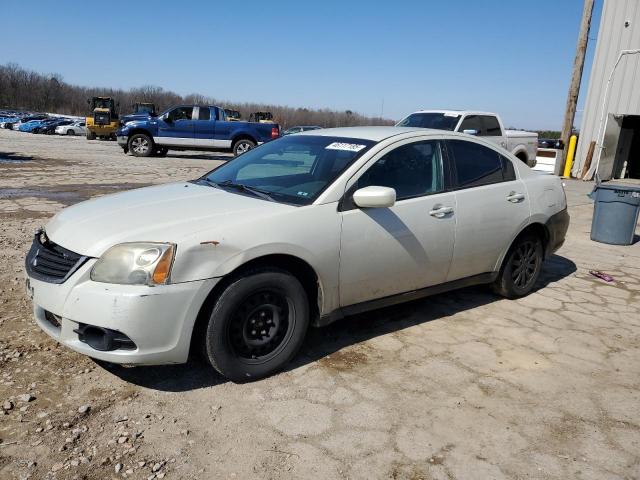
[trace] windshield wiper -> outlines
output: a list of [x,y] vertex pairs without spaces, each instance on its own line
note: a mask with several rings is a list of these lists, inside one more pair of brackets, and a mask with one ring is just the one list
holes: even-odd
[[260,198],[270,201],[275,202],[276,200],[267,192],[257,188],[248,186],[244,184],[239,183],[235,183],[229,180],[227,180],[217,184],[207,179],[204,180],[208,183],[216,186],[229,187],[237,189],[237,190],[250,193]]

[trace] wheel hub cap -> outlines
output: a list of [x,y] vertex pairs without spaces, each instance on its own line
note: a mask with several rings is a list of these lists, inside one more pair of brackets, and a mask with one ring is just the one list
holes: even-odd
[[290,326],[289,311],[289,303],[285,297],[273,291],[263,291],[252,295],[239,306],[233,315],[233,320],[230,326],[229,333],[231,346],[238,357],[249,360],[260,360],[268,358],[277,351],[286,336]]
[[512,278],[516,286],[523,288],[529,284],[533,280],[538,264],[538,257],[536,247],[533,242],[525,242],[518,247],[513,258],[512,267]]

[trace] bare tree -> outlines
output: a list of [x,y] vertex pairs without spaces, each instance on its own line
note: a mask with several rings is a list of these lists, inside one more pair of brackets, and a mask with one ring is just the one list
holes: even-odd
[[46,75],[24,69],[14,63],[0,65],[0,108],[74,115],[84,115],[88,113],[87,99],[96,96],[111,96],[117,100],[123,113],[128,113],[136,102],[150,102],[155,104],[158,111],[162,111],[173,105],[182,103],[218,105],[222,107],[240,111],[243,119],[248,120],[251,113],[259,111],[270,111],[278,123],[285,128],[295,125],[317,125],[323,127],[332,127],[362,125],[393,125],[393,120],[365,116],[350,110],[341,111],[295,107],[249,102],[242,103],[223,101],[197,93],[182,96],[158,86],[148,85],[127,90],[108,88],[76,86],[66,83],[59,74],[50,74]]

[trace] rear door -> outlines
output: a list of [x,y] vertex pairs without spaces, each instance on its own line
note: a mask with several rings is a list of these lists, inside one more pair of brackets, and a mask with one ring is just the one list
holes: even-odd
[[[445,282],[452,255],[455,229],[455,193],[444,191],[443,173],[442,144],[439,140],[413,140],[389,147],[374,158],[349,184],[342,205],[342,228],[340,258],[340,306],[347,306],[418,289]],[[389,208],[359,208],[351,201],[355,190],[373,185],[390,187],[396,189],[396,204]]]
[[240,125],[246,124],[246,122],[234,121],[229,121],[223,111],[218,108],[211,108],[211,115],[213,120],[215,114],[214,137],[214,146],[217,148],[231,148],[232,144],[232,133]]
[[210,147],[215,146],[214,138],[215,134],[215,112],[209,107],[201,106],[196,108],[194,115],[194,145],[201,147]]
[[189,146],[194,146],[194,123],[193,119],[194,107],[190,106],[179,106],[169,111],[165,118],[158,117],[158,137],[154,138],[156,144],[164,145]]
[[516,177],[516,172],[511,160],[494,149],[471,140],[456,139],[446,141],[448,154],[451,164],[452,184],[456,197],[456,223],[455,244],[452,262],[447,281],[495,271],[499,260],[517,234],[529,222],[530,210],[529,201],[524,183]]

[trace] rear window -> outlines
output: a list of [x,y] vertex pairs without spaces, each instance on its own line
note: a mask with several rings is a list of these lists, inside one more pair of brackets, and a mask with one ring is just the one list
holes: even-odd
[[426,112],[424,113],[413,113],[398,123],[396,126],[402,127],[425,128],[453,131],[460,118],[460,115],[446,113],[430,112]]

